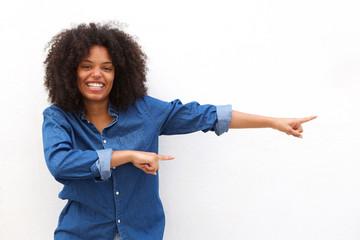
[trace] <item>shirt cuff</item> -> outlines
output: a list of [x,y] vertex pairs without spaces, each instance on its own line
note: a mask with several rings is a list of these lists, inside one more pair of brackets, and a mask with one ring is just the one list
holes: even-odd
[[228,131],[229,129],[232,113],[232,106],[230,105],[219,105],[221,106],[216,106],[217,114],[217,122],[215,126],[215,131],[216,135],[220,136],[222,134]]
[[105,181],[110,178],[111,175],[110,164],[112,157],[112,150],[110,147],[109,149],[105,149],[99,150],[96,151],[98,155],[99,158],[98,159],[95,163],[96,167],[94,166],[100,174],[101,180]]

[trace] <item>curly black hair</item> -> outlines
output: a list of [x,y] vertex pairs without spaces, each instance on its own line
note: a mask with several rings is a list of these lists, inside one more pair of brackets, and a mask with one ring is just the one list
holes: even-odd
[[71,29],[64,30],[52,38],[52,40],[47,44],[48,54],[44,62],[45,66],[45,80],[44,85],[48,91],[49,101],[67,111],[74,112],[80,112],[83,108],[82,96],[77,85],[77,68],[82,59],[89,55],[91,46],[100,45],[107,49],[113,63],[115,74],[113,86],[110,95],[110,102],[121,109],[126,109],[128,104],[133,104],[135,100],[142,97],[146,94],[147,90],[145,85],[147,68],[146,63],[147,56],[143,53],[140,47],[133,37],[119,29],[118,24],[114,23],[98,24],[100,23],[91,23],[87,24],[81,24]]

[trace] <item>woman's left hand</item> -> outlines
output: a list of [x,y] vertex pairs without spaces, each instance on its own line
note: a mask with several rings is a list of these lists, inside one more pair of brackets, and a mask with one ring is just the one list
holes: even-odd
[[316,116],[310,116],[312,117],[302,118],[273,118],[273,128],[283,132],[289,135],[291,135],[297,137],[302,138],[301,132],[302,133],[303,131],[302,124],[310,121],[318,117]]

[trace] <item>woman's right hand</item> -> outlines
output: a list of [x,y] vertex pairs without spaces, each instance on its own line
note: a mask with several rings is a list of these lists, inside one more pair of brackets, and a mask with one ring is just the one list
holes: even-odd
[[159,161],[168,160],[172,160],[176,157],[170,156],[159,155],[157,154],[152,152],[132,151],[132,154],[131,161],[134,166],[142,170],[147,174],[151,174],[156,175],[156,172],[159,168]]

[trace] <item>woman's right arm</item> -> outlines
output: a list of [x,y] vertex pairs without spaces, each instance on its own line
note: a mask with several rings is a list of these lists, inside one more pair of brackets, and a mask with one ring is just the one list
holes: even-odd
[[42,130],[43,138],[43,143],[45,159],[49,170],[56,179],[63,182],[67,180],[94,178],[102,178],[107,175],[110,175],[110,165],[107,169],[99,167],[104,164],[99,164],[99,159],[111,158],[112,149],[103,149],[99,151],[74,149],[73,144],[72,133],[70,125],[56,109],[49,108],[44,111],[44,118]]
[[136,167],[148,174],[155,174],[159,167],[159,160],[169,160],[174,158],[158,155],[154,153],[127,150],[121,151],[114,151],[111,149],[89,150],[73,149],[73,140],[71,137],[72,133],[70,125],[61,114],[53,109],[48,109],[44,111],[43,134],[43,140],[44,152],[47,165],[52,175],[58,180],[62,182],[67,180],[92,178],[106,180],[111,176],[111,172],[110,167],[115,167],[130,162]]
[[135,151],[129,150],[124,150],[122,151],[113,151],[112,153],[112,157],[110,165],[110,167],[114,167],[130,162],[136,167],[140,169],[146,173],[156,175],[156,172],[159,168],[159,161],[166,160],[171,160],[175,158],[176,157],[159,155],[158,154],[150,152]]

